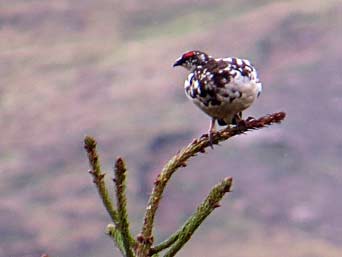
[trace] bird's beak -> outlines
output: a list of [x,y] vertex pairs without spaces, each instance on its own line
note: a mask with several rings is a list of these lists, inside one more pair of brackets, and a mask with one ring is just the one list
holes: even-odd
[[183,64],[183,62],[184,62],[182,58],[180,56],[180,58],[176,60],[176,61],[173,65],[173,67],[179,66]]

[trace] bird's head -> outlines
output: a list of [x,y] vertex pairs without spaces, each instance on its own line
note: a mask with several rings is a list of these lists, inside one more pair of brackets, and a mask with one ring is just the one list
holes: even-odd
[[207,63],[210,57],[205,53],[197,50],[193,50],[185,53],[179,58],[176,61],[173,65],[173,67],[178,66],[182,66],[186,68],[187,70],[192,71],[198,66],[199,66],[203,65]]

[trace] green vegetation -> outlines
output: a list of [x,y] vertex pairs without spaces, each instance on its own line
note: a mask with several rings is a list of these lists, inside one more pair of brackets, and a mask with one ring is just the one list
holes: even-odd
[[[160,252],[165,251],[164,257],[170,257],[175,256],[182,247],[189,241],[196,230],[211,213],[215,209],[220,207],[220,202],[225,194],[231,191],[232,183],[232,178],[225,178],[220,183],[213,187],[204,201],[199,205],[197,209],[176,232],[169,236],[169,238],[154,246],[155,239],[153,233],[155,216],[165,189],[172,176],[179,168],[187,166],[187,162],[190,158],[195,156],[200,153],[205,153],[206,149],[211,146],[209,142],[208,135],[203,135],[201,138],[193,140],[189,145],[182,149],[173,157],[169,160],[155,180],[151,195],[147,204],[142,229],[136,240],[132,237],[129,226],[129,221],[127,210],[126,187],[126,174],[127,168],[122,158],[118,158],[115,164],[114,171],[114,181],[116,197],[116,208],[109,195],[109,191],[104,180],[105,174],[101,170],[100,162],[96,147],[97,144],[94,138],[87,136],[84,141],[84,147],[88,155],[89,163],[91,168],[90,173],[93,177],[96,186],[101,199],[113,223],[107,226],[107,233],[113,239],[123,256],[128,257],[138,257],[159,256]],[[285,113],[281,112],[262,117],[255,121],[255,119],[243,122],[237,126],[232,128],[227,128],[218,132],[213,135],[213,143],[217,144],[234,136],[242,134],[250,130],[260,129],[272,124],[281,122],[285,117]]]

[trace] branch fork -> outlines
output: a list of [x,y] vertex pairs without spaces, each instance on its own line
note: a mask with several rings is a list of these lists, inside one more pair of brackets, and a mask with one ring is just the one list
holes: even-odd
[[218,144],[234,136],[246,133],[248,131],[264,128],[275,123],[280,123],[287,115],[283,112],[276,113],[264,116],[258,119],[248,119],[231,128],[226,128],[212,134],[211,141],[208,135],[204,135],[199,138],[194,140],[188,145],[181,150],[167,162],[155,180],[151,195],[148,201],[140,234],[139,234],[135,240],[130,231],[127,207],[126,190],[126,175],[127,171],[125,163],[121,157],[117,158],[114,167],[114,183],[116,200],[116,204],[113,203],[104,180],[105,173],[102,172],[96,147],[96,142],[94,138],[87,136],[84,140],[84,147],[87,153],[91,169],[90,173],[92,176],[100,197],[113,223],[107,226],[106,232],[113,240],[124,257],[141,257],[156,256],[165,251],[164,257],[170,257],[175,256],[182,247],[188,242],[195,231],[210,214],[215,209],[220,207],[220,202],[226,193],[231,192],[233,180],[229,177],[224,179],[212,188],[205,200],[199,205],[197,209],[178,230],[171,235],[165,240],[158,244],[154,245],[154,238],[153,233],[154,223],[154,219],[167,184],[175,172],[181,167],[186,167],[188,160],[199,153],[205,153],[206,149],[214,144]]

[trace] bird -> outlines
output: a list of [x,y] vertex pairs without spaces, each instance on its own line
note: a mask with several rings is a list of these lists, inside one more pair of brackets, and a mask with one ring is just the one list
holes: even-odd
[[216,122],[222,126],[226,125],[231,126],[236,125],[242,121],[242,111],[250,107],[254,101],[258,98],[262,91],[262,84],[260,81],[256,70],[249,60],[234,57],[220,58],[214,58],[199,50],[192,50],[186,52],[179,57],[173,65],[173,67],[182,66],[190,72],[185,80],[184,84],[185,94],[194,104],[211,117],[210,125],[208,130],[209,144],[213,149],[213,135],[216,131]]

